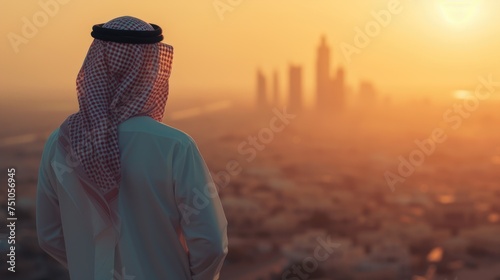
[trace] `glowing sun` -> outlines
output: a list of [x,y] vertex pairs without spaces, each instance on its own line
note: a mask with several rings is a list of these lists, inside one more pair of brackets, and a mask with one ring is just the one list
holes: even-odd
[[473,18],[477,16],[481,5],[482,0],[438,0],[438,5],[443,15],[447,21],[453,24],[462,24],[470,22]]

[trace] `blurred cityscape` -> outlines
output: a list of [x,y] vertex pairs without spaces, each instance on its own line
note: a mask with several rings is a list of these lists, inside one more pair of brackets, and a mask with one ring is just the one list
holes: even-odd
[[[352,89],[346,83],[346,70],[340,65],[332,75],[331,64],[331,51],[326,38],[323,34],[317,51],[315,79],[316,83],[315,96],[315,107],[318,112],[325,113],[338,113],[343,111],[346,106],[346,97]],[[274,70],[271,85],[267,84],[269,79],[261,69],[257,69],[256,82],[256,104],[258,108],[266,108],[272,106],[281,106],[286,105],[289,111],[300,112],[304,107],[304,103],[303,70],[301,65],[289,64],[288,74],[287,95],[284,100],[280,100],[280,86],[279,73]],[[368,81],[361,81],[359,87],[358,95],[359,99],[359,103],[365,106],[373,106],[377,96],[376,91],[372,83]]]
[[[270,76],[258,69],[252,105],[233,96],[221,101],[231,106],[209,106],[221,100],[186,100],[182,105],[168,106],[164,122],[188,133],[196,140],[217,184],[229,224],[229,252],[221,274],[221,280],[333,279],[338,280],[470,280],[500,280],[500,137],[495,125],[500,121],[500,104],[496,99],[484,100],[476,110],[468,111],[458,127],[451,126],[443,114],[469,100],[469,95],[455,95],[443,103],[430,99],[416,99],[398,103],[382,97],[372,82],[361,80],[356,90],[345,82],[348,70],[340,66],[332,72],[331,54],[324,36],[317,48],[315,102],[312,107],[304,105],[303,70],[300,65],[291,65],[284,80],[276,70]],[[46,136],[78,107],[71,101],[36,101],[23,107],[1,104],[0,165],[3,170],[16,166],[18,175],[18,274],[8,274],[5,261],[0,262],[0,278],[13,280],[68,279],[67,273],[38,247],[35,230],[34,213],[38,164]],[[401,166],[412,160],[413,151],[425,151],[418,143],[430,143],[429,137],[438,128],[445,133],[446,141],[433,142],[432,150],[407,174],[402,175]],[[0,252],[2,260],[7,253],[6,232],[0,232]],[[6,209],[6,192],[4,187],[0,192],[0,208]],[[195,110],[197,114],[172,114],[182,110],[192,112],[195,106],[216,110]],[[387,181],[388,171],[400,178],[396,183]],[[6,211],[0,211],[0,220],[6,220]],[[6,174],[1,174],[4,183]]]

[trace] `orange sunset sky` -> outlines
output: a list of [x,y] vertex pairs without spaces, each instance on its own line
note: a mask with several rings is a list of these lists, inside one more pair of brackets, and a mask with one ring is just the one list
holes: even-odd
[[[321,34],[326,34],[329,45],[333,48],[333,66],[346,66],[348,82],[355,87],[360,80],[369,79],[384,92],[407,94],[422,92],[433,92],[446,94],[448,90],[470,88],[477,83],[477,76],[490,74],[500,77],[500,0],[353,0],[349,1],[331,0],[257,0],[147,1],[48,0],[2,1],[0,33],[1,38],[0,98],[14,92],[21,96],[49,92],[55,95],[74,91],[75,79],[92,39],[90,33],[93,24],[102,23],[121,15],[131,15],[162,26],[166,42],[175,47],[171,91],[197,91],[238,90],[241,94],[253,92],[256,68],[261,67],[269,76],[275,68],[280,74],[282,91],[286,89],[287,68],[290,63],[301,64],[304,68],[306,93],[311,96],[314,88],[314,71],[317,48]],[[372,12],[387,10],[389,5],[397,5],[400,13],[392,14],[386,27],[381,27],[365,46],[348,61],[341,50],[342,43],[355,46],[356,26],[363,30],[374,18]],[[22,36],[26,20],[33,23],[38,15],[39,25],[29,39]],[[41,3],[52,3],[49,16]],[[14,36],[23,37],[23,43],[13,44]],[[226,5],[227,10],[217,12],[214,3],[221,9]]]

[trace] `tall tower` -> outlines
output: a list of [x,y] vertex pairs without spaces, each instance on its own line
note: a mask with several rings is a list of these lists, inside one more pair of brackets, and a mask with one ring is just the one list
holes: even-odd
[[300,66],[290,65],[289,72],[289,105],[290,111],[295,112],[299,112],[302,108],[302,69]]
[[377,94],[375,88],[371,82],[367,81],[363,81],[360,83],[359,90],[359,94],[360,104],[366,106],[374,105],[376,101],[376,96]]
[[273,101],[272,101],[274,106],[280,105],[278,104],[280,103],[279,96],[279,80],[278,73],[275,69],[273,76]]
[[317,105],[318,109],[323,110],[328,110],[331,104],[330,99],[331,91],[330,68],[330,50],[326,43],[326,39],[324,35],[321,37],[321,41],[317,51],[316,72],[316,97]]
[[258,69],[257,72],[257,80],[256,95],[257,93],[256,100],[257,104],[255,104],[259,107],[263,107],[267,106],[267,100],[266,83],[266,79],[264,75],[260,69]]
[[346,96],[345,91],[345,72],[343,68],[339,67],[337,71],[334,84],[333,95],[333,102],[332,104],[335,112],[337,112],[345,108],[345,100]]

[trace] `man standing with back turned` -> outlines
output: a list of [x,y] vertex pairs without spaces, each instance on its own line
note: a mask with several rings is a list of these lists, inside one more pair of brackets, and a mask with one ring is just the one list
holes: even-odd
[[162,43],[163,35],[160,27],[132,17],[120,17],[103,24],[95,25],[91,34],[94,39],[77,78],[77,88],[79,111],[69,116],[49,137],[45,145],[40,165],[37,189],[37,232],[41,248],[67,268],[72,280],[98,280],[121,279],[150,280],[218,280],[221,267],[227,253],[227,222],[214,184],[207,167],[193,139],[183,132],[161,123],[167,101],[173,51],[172,46]]

